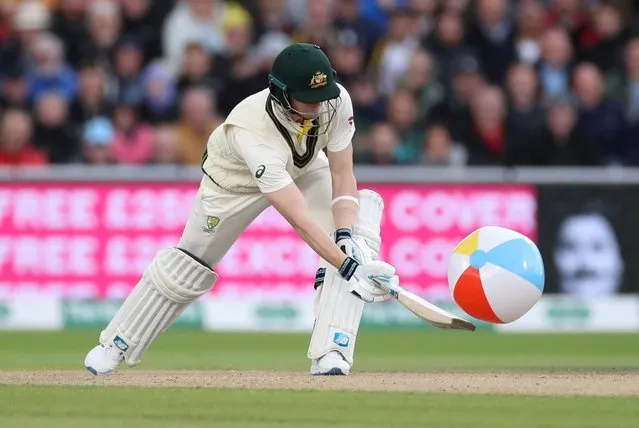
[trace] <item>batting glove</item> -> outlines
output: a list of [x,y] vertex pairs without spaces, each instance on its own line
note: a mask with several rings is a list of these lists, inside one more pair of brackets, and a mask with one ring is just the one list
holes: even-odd
[[392,281],[395,274],[395,268],[391,265],[380,260],[374,260],[365,264],[360,264],[353,258],[348,256],[338,271],[342,277],[348,281],[349,292],[367,303],[375,303],[387,300],[391,298],[387,291],[389,289],[388,284]]
[[335,242],[338,247],[349,257],[354,258],[359,264],[365,263],[365,257],[362,249],[358,243],[354,239],[351,230],[347,228],[341,228],[336,230],[335,235]]

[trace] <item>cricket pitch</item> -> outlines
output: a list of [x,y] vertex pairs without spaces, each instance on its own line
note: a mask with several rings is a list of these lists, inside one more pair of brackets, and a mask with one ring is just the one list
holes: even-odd
[[639,396],[639,373],[541,373],[519,372],[481,373],[472,372],[464,373],[406,373],[364,372],[354,373],[347,377],[314,377],[302,372],[251,370],[170,371],[160,370],[140,370],[126,368],[112,375],[97,377],[80,370],[32,371],[0,371],[0,384],[11,385],[45,385],[68,386],[74,385],[95,386],[119,386],[149,388],[155,387],[209,388],[316,390],[420,392],[438,392],[480,394],[533,395],[542,396]]

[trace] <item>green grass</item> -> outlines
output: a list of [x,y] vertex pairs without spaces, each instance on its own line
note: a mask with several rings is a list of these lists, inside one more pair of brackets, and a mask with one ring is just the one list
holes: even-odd
[[[639,342],[634,334],[526,334],[512,335],[475,332],[450,331],[446,332],[361,332],[357,340],[356,370],[396,371],[536,369],[551,370],[574,369],[598,369],[605,370],[639,368]],[[157,341],[149,351],[141,368],[156,369],[282,369],[307,370],[309,362],[306,358],[309,336],[301,334],[245,334],[169,331]],[[81,367],[85,353],[96,344],[99,332],[72,331],[61,333],[34,333],[12,332],[0,333],[0,370],[17,369],[71,369]]]
[[535,428],[549,427],[576,428],[617,428],[634,426],[639,414],[635,399],[615,398],[562,398],[483,396],[465,396],[437,394],[406,394],[288,391],[189,389],[126,389],[84,387],[68,388],[34,387],[0,388],[0,426],[7,428],[63,428],[84,427],[101,428],[126,426],[139,428],[198,427],[292,427],[300,428],[351,427],[369,428],[373,427],[494,428],[500,427]]
[[[636,398],[573,397],[545,397],[406,393],[158,388],[0,386],[0,428],[111,428],[132,427],[136,428],[265,427],[326,428],[330,427],[537,428],[616,428],[635,427],[639,418],[639,405]],[[639,342],[634,334],[540,334],[500,335],[482,332],[364,332],[359,335],[355,370],[414,371],[450,370],[499,370],[520,369],[554,371],[575,370],[629,370],[639,367]],[[257,334],[222,334],[170,331],[160,338],[148,353],[139,369],[266,369],[309,370],[306,355],[309,335]],[[73,331],[61,333],[35,333],[13,332],[0,333],[0,383],[3,370],[81,369],[85,352],[96,344],[98,331]]]

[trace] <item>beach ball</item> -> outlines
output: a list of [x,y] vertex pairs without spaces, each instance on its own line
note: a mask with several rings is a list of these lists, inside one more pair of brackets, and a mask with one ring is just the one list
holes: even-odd
[[456,304],[471,317],[487,322],[501,324],[512,322],[522,317],[539,301],[544,289],[545,272],[542,257],[535,243],[523,234],[507,228],[492,226],[486,226],[475,230],[457,245],[450,256],[448,267],[448,282],[451,293]]

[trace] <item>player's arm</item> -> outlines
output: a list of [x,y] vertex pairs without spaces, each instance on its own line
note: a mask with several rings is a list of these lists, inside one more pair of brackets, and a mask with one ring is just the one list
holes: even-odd
[[395,279],[395,268],[389,264],[379,260],[375,260],[365,264],[360,264],[353,258],[346,255],[333,241],[323,228],[310,217],[303,195],[295,184],[292,183],[277,191],[265,195],[268,200],[295,229],[300,236],[321,257],[337,269],[340,276],[349,281],[347,287],[350,292],[366,302],[375,302],[387,300],[389,297],[386,284]]
[[372,261],[366,264],[360,264],[354,259],[346,255],[333,241],[320,225],[315,222],[309,214],[304,197],[298,188],[293,182],[281,189],[265,195],[268,200],[295,229],[298,233],[318,255],[336,268],[341,276],[349,281],[348,288],[350,292],[367,302],[385,301],[388,297],[386,284],[395,278],[395,268],[387,263],[377,260]]
[[346,254],[342,252],[322,227],[310,216],[305,199],[295,183],[291,183],[279,190],[265,194],[266,198],[277,211],[287,220],[300,236],[319,256],[338,269],[342,268],[347,258]]
[[329,131],[329,142],[327,148],[327,155],[331,171],[333,196],[332,205],[332,211],[336,228],[335,239],[341,249],[349,255],[361,261],[361,251],[352,239],[353,232],[359,216],[359,205],[357,183],[353,168],[353,147],[351,142],[355,132],[352,101],[348,92],[344,87],[340,86],[342,100],[337,109],[336,117]]

